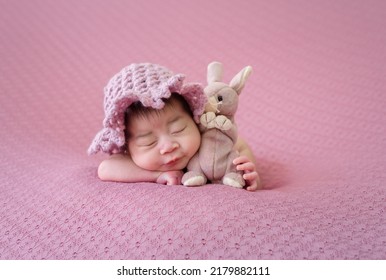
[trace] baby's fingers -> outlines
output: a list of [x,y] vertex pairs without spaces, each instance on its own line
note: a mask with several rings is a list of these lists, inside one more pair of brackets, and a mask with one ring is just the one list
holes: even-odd
[[255,171],[255,165],[251,162],[245,162],[247,163],[238,164],[236,167],[237,170],[242,171],[248,171],[250,172]]
[[178,177],[169,177],[167,180],[166,185],[179,185],[181,183]]
[[255,172],[245,173],[243,176],[244,180],[251,181],[253,181],[257,179],[258,177],[258,176],[257,172],[253,171]]
[[182,172],[180,171],[169,171],[161,173],[156,182],[160,184],[173,185],[177,185],[181,184]]
[[246,156],[240,156],[238,157],[233,160],[233,164],[236,165],[242,164],[245,163],[250,162],[250,159]]
[[256,184],[258,183],[255,183],[247,187],[247,190],[250,191],[255,191],[261,188]]

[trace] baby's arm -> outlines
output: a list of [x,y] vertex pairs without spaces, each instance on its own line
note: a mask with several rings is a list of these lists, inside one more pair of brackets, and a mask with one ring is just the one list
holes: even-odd
[[236,165],[237,170],[240,170],[244,172],[243,178],[247,181],[247,190],[252,191],[259,190],[257,189],[262,189],[262,186],[260,178],[256,170],[256,160],[251,149],[245,141],[239,137],[236,144],[236,148],[241,155],[232,162]]
[[157,171],[152,171],[143,169],[137,166],[128,155],[116,154],[105,160],[101,162],[98,168],[98,176],[101,180],[105,181],[128,182],[134,183],[135,182],[155,182],[161,184],[176,185],[181,183],[182,171],[169,171],[165,172]]

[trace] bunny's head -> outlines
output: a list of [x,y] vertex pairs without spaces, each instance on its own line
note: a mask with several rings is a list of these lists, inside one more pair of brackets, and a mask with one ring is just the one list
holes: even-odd
[[205,112],[212,112],[230,117],[235,114],[238,106],[238,97],[244,87],[246,81],[252,71],[252,67],[248,66],[241,70],[231,81],[229,85],[222,82],[222,78],[223,70],[222,64],[218,62],[213,62],[208,65],[207,79],[208,85],[204,90],[206,97],[207,95],[208,100],[207,104],[205,108]]

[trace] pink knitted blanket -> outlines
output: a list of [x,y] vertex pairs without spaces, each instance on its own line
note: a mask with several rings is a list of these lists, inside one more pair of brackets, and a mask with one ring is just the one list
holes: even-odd
[[[243,1],[235,0],[193,1],[166,0],[162,1],[0,1],[0,104],[1,136],[0,155],[0,259],[386,259],[386,159],[386,77],[386,1]],[[265,190],[253,193],[219,185],[192,188],[142,183],[133,184],[102,182],[96,177],[96,168],[105,155],[88,156],[86,151],[96,132],[101,128],[103,117],[103,88],[111,76],[131,62],[149,62],[165,65],[176,73],[186,73],[187,81],[205,83],[206,65],[214,59],[224,64],[226,81],[243,66],[250,65],[255,69],[242,93],[236,120],[240,131],[256,154]]]

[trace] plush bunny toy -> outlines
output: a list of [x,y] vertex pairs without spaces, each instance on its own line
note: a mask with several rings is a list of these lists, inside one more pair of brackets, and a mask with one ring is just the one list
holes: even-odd
[[243,188],[245,184],[242,174],[236,170],[233,160],[239,155],[235,148],[235,144],[238,137],[237,129],[234,118],[238,105],[238,97],[242,90],[252,70],[250,66],[245,67],[232,79],[229,85],[222,82],[222,64],[218,62],[213,62],[208,65],[207,80],[209,85],[203,90],[208,99],[204,113],[200,119],[200,130],[202,134],[200,149],[187,166],[188,172],[183,175],[182,182],[185,186],[197,186],[205,184],[209,180],[213,183],[222,183],[237,188]]

